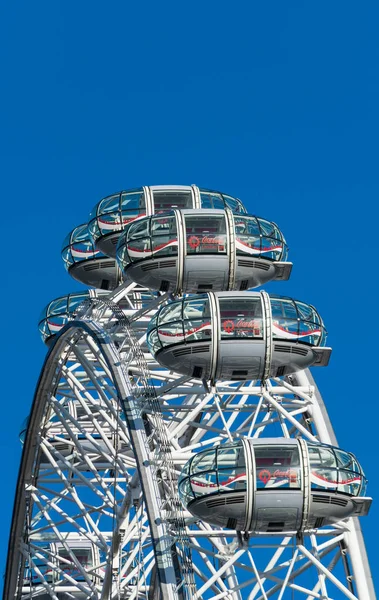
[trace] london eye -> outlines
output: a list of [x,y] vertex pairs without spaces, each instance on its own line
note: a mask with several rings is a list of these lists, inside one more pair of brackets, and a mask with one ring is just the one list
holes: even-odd
[[119,192],[101,200],[89,215],[88,222],[75,227],[63,242],[62,257],[67,272],[89,289],[51,300],[42,312],[38,326],[48,350],[29,415],[22,429],[23,449],[11,525],[3,600],[17,599],[180,600],[256,600],[301,598],[374,600],[375,595],[359,520],[370,512],[371,499],[366,491],[364,468],[350,448],[339,449],[326,407],[313,377],[314,370],[327,367],[332,350],[327,345],[327,331],[318,308],[300,299],[268,293],[261,287],[271,281],[289,280],[292,267],[284,234],[276,223],[248,213],[241,201],[234,196],[193,186],[153,186]]

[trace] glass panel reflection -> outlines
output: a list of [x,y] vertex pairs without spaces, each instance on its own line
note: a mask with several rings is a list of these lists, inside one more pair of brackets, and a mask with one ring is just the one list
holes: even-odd
[[279,229],[275,224],[256,217],[248,216],[235,216],[236,246],[237,254],[243,254],[261,256],[266,259],[273,260],[286,260],[288,252],[285,240]]
[[[62,559],[59,565],[62,571],[66,573],[75,579],[75,581],[84,581],[85,579],[83,574],[79,568],[73,563],[69,553],[63,548],[59,550],[59,555]],[[87,571],[91,568],[92,564],[92,553],[90,549],[75,549],[71,550],[79,563],[83,568],[83,570]]]
[[179,191],[175,190],[173,191],[154,191],[154,203],[155,213],[164,212],[173,208],[194,208],[193,202],[192,195],[190,191]]
[[214,191],[204,189],[200,189],[201,207],[206,208],[222,209],[226,207],[230,208],[232,212],[237,214],[241,213],[243,214],[247,212],[245,208],[240,200],[231,196]]
[[158,314],[158,320],[159,324],[168,323],[166,322],[175,321],[182,317],[182,301],[172,302],[163,307]]
[[234,213],[246,213],[246,210],[242,204],[241,201],[237,199],[227,195],[223,194],[223,198],[225,202],[225,203],[233,212]]
[[186,299],[183,303],[183,319],[194,319],[204,317],[210,317],[209,300],[207,296],[198,295],[197,298],[186,301]]
[[217,492],[218,490],[217,474],[216,471],[211,471],[209,472],[200,472],[196,475],[190,476],[190,482],[193,494],[197,497],[207,494],[211,494]]
[[[129,240],[124,248],[129,260],[126,262],[137,262],[152,255],[151,238],[149,237],[141,237],[138,239],[133,239]],[[117,255],[120,257],[120,254]]]
[[151,217],[138,219],[137,222],[130,224],[127,228],[124,234],[120,236],[117,248],[117,259],[122,270],[129,264],[157,255],[158,257],[167,256],[173,256],[177,255],[178,244],[177,235],[176,220],[175,215],[168,215],[163,217]]
[[163,346],[166,346],[178,343],[180,343],[184,340],[183,323],[181,320],[180,322],[172,323],[159,326],[158,331],[158,336],[159,340]]
[[187,254],[227,254],[227,246],[226,223],[224,215],[210,216],[193,216],[185,215],[186,236]]
[[181,474],[179,481],[179,491],[183,501],[190,502],[193,498],[218,492],[224,492],[240,490],[246,491],[246,473],[244,457],[244,452],[241,442],[218,447],[200,452],[193,457],[185,466]]
[[236,467],[232,469],[219,469],[218,474],[218,479],[219,491],[245,491],[247,487],[246,467]]
[[301,489],[301,478],[300,459],[298,446],[280,446],[276,445],[268,446],[263,446],[259,445],[254,447],[256,467],[257,486],[257,490],[279,489]]
[[89,229],[87,224],[76,227],[65,239],[61,254],[67,271],[74,263],[79,263],[86,260],[105,256],[96,250],[91,237]]
[[115,195],[107,197],[100,201],[100,202],[98,206],[98,214],[103,214],[117,210],[119,207],[120,194],[115,194]]
[[189,479],[187,479],[179,483],[179,493],[182,499],[182,501],[185,505],[195,498],[195,495],[193,491],[192,492],[192,487]]
[[91,212],[88,227],[93,241],[96,242],[101,237],[123,229],[127,224],[140,217],[145,215],[145,200],[142,188],[134,190],[127,192],[122,192],[103,198],[95,207]]
[[243,449],[241,445],[236,445],[232,446],[221,446],[217,448],[217,465],[219,469],[229,468],[232,466],[239,466],[244,465],[244,454]]
[[325,345],[326,339],[326,330],[319,315],[313,306],[293,300],[289,298],[282,298],[275,296],[270,296],[271,307],[273,322],[273,335],[274,339],[289,340],[296,340],[305,344],[316,346]]
[[214,470],[216,467],[216,452],[214,448],[210,450],[199,453],[193,457],[191,464],[191,473],[197,473],[203,471]]
[[332,491],[336,491],[337,489],[338,479],[337,470],[335,469],[312,466],[311,469],[311,485],[312,489],[326,489]]
[[24,577],[24,585],[28,586],[30,584],[39,584],[41,580],[41,575],[34,570],[37,569],[48,583],[52,583],[54,578],[54,570],[51,565],[48,565],[47,562],[51,561],[51,550],[49,546],[44,544],[39,544],[35,549],[41,556],[39,557],[34,554],[33,559],[33,563],[29,563],[27,558],[25,562]]
[[333,490],[355,496],[364,495],[366,488],[366,479],[361,467],[353,454],[347,452],[331,446],[312,444],[308,442],[308,449],[311,474],[311,485],[312,489],[320,489]]
[[187,341],[194,341],[203,339],[210,339],[211,333],[211,322],[209,317],[208,319],[186,320],[183,321],[184,332],[184,336]]
[[141,219],[133,223],[128,227],[127,232],[127,241],[132,240],[149,236],[150,232],[150,219],[145,218],[141,218]]
[[221,321],[221,339],[240,338],[258,338],[262,339],[263,335],[263,328],[262,307],[260,297],[254,297],[245,299],[236,297],[219,298]]
[[50,302],[43,310],[40,316],[38,325],[43,341],[45,341],[53,335],[57,334],[62,328],[72,317],[77,307],[89,297],[89,292],[80,292],[82,293],[72,294],[59,298]]
[[206,209],[225,209],[225,204],[222,198],[221,194],[213,193],[206,193],[202,192],[200,195],[201,199],[201,208]]
[[360,474],[349,470],[344,470],[340,469],[338,473],[338,484],[337,488],[340,492],[349,494],[357,496],[359,493],[362,481],[362,478]]

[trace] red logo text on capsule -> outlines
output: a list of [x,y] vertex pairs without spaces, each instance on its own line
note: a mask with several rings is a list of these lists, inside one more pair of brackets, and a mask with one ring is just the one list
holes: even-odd
[[227,320],[223,322],[223,328],[226,333],[231,333],[234,331],[235,325],[233,321],[231,320]]
[[200,244],[200,239],[196,236],[191,236],[188,241],[189,246],[194,249],[198,247]]
[[259,478],[264,484],[265,485],[267,484],[271,477],[271,474],[269,470],[265,469],[259,473]]

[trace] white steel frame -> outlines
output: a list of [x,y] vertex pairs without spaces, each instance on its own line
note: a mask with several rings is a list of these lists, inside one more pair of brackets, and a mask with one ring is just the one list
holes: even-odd
[[[49,352],[42,371],[30,417],[20,471],[11,530],[4,598],[70,598],[170,600],[249,600],[298,598],[328,600],[339,598],[374,600],[375,594],[358,520],[351,518],[318,530],[256,535],[215,528],[196,519],[182,507],[178,497],[177,479],[182,467],[195,451],[244,436],[295,437],[337,445],[324,403],[308,370],[291,377],[267,380],[263,386],[255,382],[217,381],[213,386],[163,369],[149,353],[146,344],[146,327],[159,304],[169,299],[162,295],[150,310],[120,310],[117,303],[138,286],[126,283],[109,295],[109,301],[93,300],[61,332]],[[78,559],[78,547],[91,549],[91,564],[86,565]]]

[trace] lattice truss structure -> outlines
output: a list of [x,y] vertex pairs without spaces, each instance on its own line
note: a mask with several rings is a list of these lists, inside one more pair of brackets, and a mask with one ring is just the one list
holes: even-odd
[[213,385],[171,372],[155,362],[146,345],[146,328],[158,307],[169,300],[168,294],[152,294],[151,306],[141,311],[130,299],[138,284],[122,285],[103,300],[94,300],[82,306],[73,321],[66,325],[50,349],[38,385],[27,431],[12,524],[4,598],[77,598],[145,600],[260,600],[268,598],[367,599],[375,598],[357,518],[350,518],[328,526],[300,532],[253,534],[218,528],[201,521],[185,510],[178,497],[178,478],[183,466],[195,452],[244,437],[289,437],[336,444],[323,402],[308,370],[289,377],[269,379],[263,386],[253,381],[218,381]]

